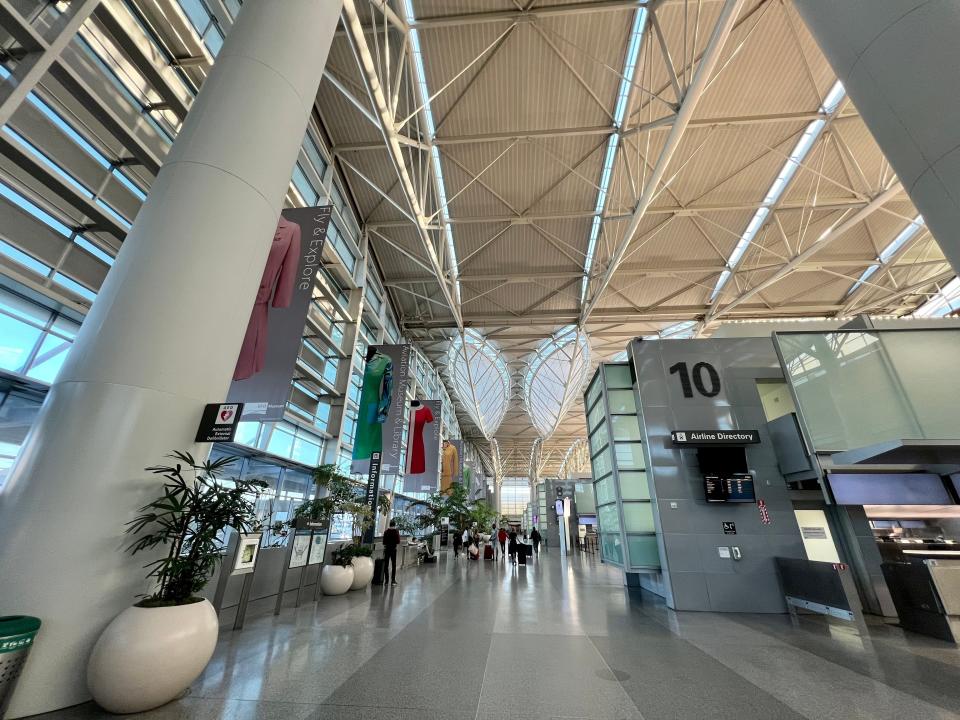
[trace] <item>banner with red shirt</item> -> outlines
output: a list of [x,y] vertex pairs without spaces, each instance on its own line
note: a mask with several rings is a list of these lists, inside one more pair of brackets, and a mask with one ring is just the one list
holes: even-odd
[[418,401],[414,400],[410,409],[408,422],[407,449],[403,487],[403,492],[435,492],[439,486],[439,472],[441,405],[441,400]]

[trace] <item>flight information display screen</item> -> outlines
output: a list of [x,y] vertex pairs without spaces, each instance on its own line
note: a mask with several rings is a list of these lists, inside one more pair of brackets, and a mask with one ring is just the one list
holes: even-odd
[[756,502],[753,477],[748,473],[735,473],[728,476],[708,475],[704,476],[705,499],[710,503],[732,502]]

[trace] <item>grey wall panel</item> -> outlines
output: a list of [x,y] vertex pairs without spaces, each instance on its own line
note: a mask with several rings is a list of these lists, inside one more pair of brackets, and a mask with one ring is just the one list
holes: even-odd
[[[773,343],[767,338],[734,339],[633,341],[630,352],[637,376],[638,407],[648,460],[648,472],[664,563],[663,574],[669,605],[675,609],[734,612],[785,612],[773,558],[777,556],[804,558],[805,554],[785,481],[780,473],[755,381],[782,377]],[[671,429],[747,429],[759,431],[761,442],[746,448],[747,467],[755,473],[755,492],[769,510],[770,524],[764,524],[756,503],[706,503],[696,448],[676,449],[669,438]],[[705,366],[700,371],[707,394],[699,392],[693,379],[697,363],[709,363],[720,377],[720,388],[712,387]],[[670,373],[671,366],[684,362],[691,379],[689,392],[685,394],[678,372]],[[742,560],[720,557],[718,548],[739,547]],[[736,535],[724,534],[724,521],[736,523]]]

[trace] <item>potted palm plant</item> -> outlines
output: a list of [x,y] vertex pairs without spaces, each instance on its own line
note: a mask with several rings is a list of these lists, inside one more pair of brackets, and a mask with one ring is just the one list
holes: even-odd
[[[350,478],[341,472],[335,464],[324,464],[314,468],[313,479],[318,489],[326,491],[324,496],[305,502],[294,510],[294,521],[298,524],[310,522],[328,522],[337,515],[348,514],[356,517],[366,512],[365,506],[360,502],[359,491]],[[342,594],[350,590],[354,580],[354,570],[351,564],[352,555],[341,551],[334,554],[332,563],[324,565],[321,571],[320,584],[324,593],[328,595]]]
[[95,645],[88,664],[87,682],[94,700],[106,710],[116,713],[144,712],[175,699],[200,675],[212,656],[217,641],[218,621],[215,609],[200,594],[222,560],[223,537],[228,527],[239,533],[249,532],[257,522],[255,503],[266,482],[234,479],[228,484],[220,482],[222,472],[235,458],[227,457],[198,463],[188,452],[174,452],[175,464],[150,467],[147,471],[164,478],[163,495],[140,509],[140,514],[127,524],[126,532],[136,538],[127,550],[134,555],[165,548],[166,554],[147,563],[148,578],[155,582],[155,591],[118,615],[106,628]]

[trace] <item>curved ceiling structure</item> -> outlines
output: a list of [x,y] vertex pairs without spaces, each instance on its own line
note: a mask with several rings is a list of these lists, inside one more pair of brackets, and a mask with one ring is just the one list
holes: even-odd
[[[792,3],[764,0],[642,2],[623,0],[597,2],[482,0],[355,0],[344,4],[345,29],[334,41],[316,106],[364,228],[404,335],[438,361],[465,331],[496,342],[511,383],[488,397],[457,380],[465,436],[488,440],[496,431],[505,475],[526,475],[533,440],[543,436],[544,473],[555,475],[571,442],[586,433],[579,400],[565,381],[563,395],[537,389],[554,361],[539,357],[559,329],[575,325],[589,335],[591,363],[614,357],[635,337],[709,337],[725,322],[856,316],[950,312],[959,291],[949,264]],[[478,410],[483,402],[496,405],[496,413]]]
[[545,438],[552,435],[581,391],[590,369],[590,347],[587,335],[573,325],[562,329],[541,343],[531,359],[523,379],[523,393],[525,405],[531,420],[541,437]]
[[475,425],[487,439],[491,438],[500,426],[509,405],[511,383],[506,363],[498,346],[476,330],[469,329],[454,338],[447,351],[448,371],[455,395]]

